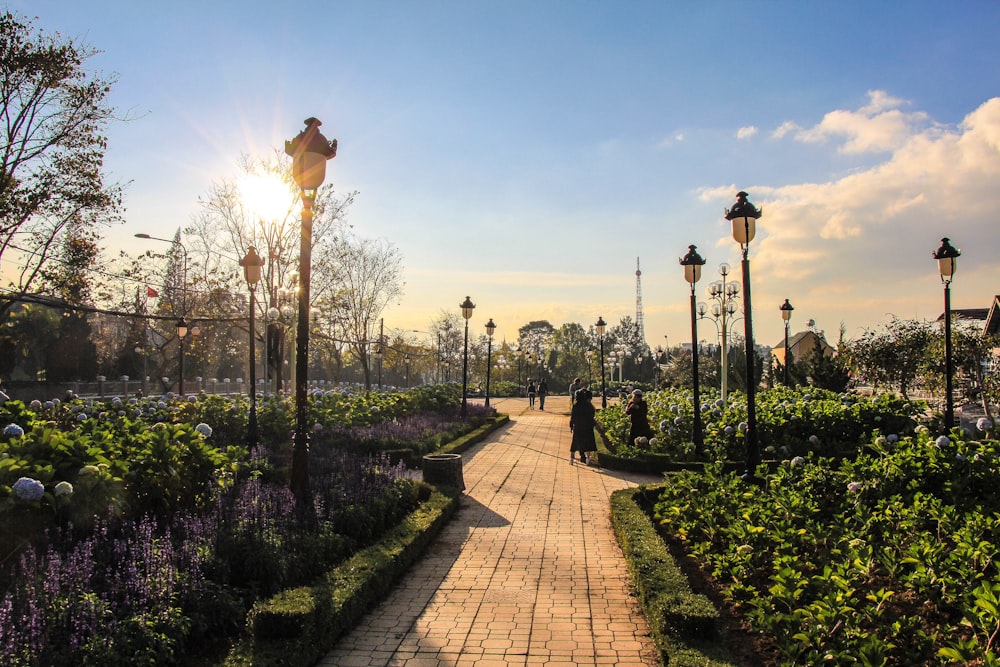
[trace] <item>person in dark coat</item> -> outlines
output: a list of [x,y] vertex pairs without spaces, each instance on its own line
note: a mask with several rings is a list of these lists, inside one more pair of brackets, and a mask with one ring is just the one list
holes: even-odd
[[529,379],[527,382],[526,391],[529,401],[529,409],[534,409],[536,395],[537,393],[537,388],[533,380]]
[[635,444],[635,440],[639,437],[652,437],[653,433],[648,420],[648,405],[642,395],[642,391],[637,389],[632,392],[625,409],[625,414],[629,416],[630,422],[630,427],[628,439],[628,444]]
[[591,453],[597,450],[596,440],[594,432],[595,422],[595,409],[592,403],[592,394],[589,389],[584,388],[576,392],[573,405],[571,409],[570,428],[573,432],[571,446],[570,459],[571,465],[574,461],[574,453],[579,452],[581,462],[590,463]]
[[539,410],[544,410],[545,400],[548,392],[547,381],[543,378],[539,381],[537,389],[539,406]]

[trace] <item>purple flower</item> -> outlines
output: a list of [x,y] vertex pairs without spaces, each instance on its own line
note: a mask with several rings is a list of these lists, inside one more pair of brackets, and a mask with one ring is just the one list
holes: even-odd
[[25,434],[23,428],[16,424],[12,423],[6,426],[3,431],[3,435],[10,437],[21,437]]
[[36,501],[42,498],[44,494],[44,486],[40,481],[27,477],[21,477],[16,481],[12,487],[12,491],[17,498],[26,501]]
[[948,437],[944,435],[940,435],[935,441],[936,446],[940,448],[946,447],[951,443]]

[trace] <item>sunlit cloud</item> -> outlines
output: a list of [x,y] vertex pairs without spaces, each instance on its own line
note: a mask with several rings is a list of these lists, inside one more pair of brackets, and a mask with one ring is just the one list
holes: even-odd
[[738,129],[736,136],[738,140],[743,140],[751,138],[758,133],[758,128],[755,126],[746,126]]
[[[880,125],[860,111],[841,114],[854,120],[839,127],[852,128],[848,144],[891,147],[888,158],[870,167],[827,182],[747,187],[751,201],[764,209],[752,250],[755,291],[760,283],[764,302],[777,301],[781,295],[812,304],[812,310],[870,325],[892,312],[901,317],[917,317],[917,304],[924,304],[931,314],[939,307],[933,295],[940,288],[931,254],[945,235],[965,250],[962,259],[966,280],[961,285],[963,307],[984,307],[1000,287],[996,282],[972,281],[971,275],[998,275],[994,249],[1000,246],[1000,227],[994,223],[1000,200],[996,185],[1000,177],[1000,98],[991,99],[966,116],[961,125],[948,129],[927,121],[927,114],[884,110],[900,101],[882,93],[872,94],[866,112],[882,116],[895,113],[893,122]],[[698,198],[731,207],[736,187],[731,185],[699,189]],[[828,113],[821,127],[833,127]],[[832,330],[836,322],[824,323]]]
[[845,110],[835,110],[827,113],[819,123],[809,128],[803,128],[788,120],[771,134],[778,139],[790,135],[797,141],[808,143],[824,143],[830,141],[840,141],[838,151],[844,153],[867,153],[892,151],[901,148],[915,133],[927,128],[929,117],[925,112],[904,112],[899,108],[907,104],[904,100],[890,96],[884,91],[868,91],[869,103],[855,111]]

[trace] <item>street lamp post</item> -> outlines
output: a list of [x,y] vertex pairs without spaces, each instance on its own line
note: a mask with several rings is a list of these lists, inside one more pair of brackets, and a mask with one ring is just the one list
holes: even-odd
[[758,440],[755,405],[756,381],[754,374],[755,357],[752,324],[752,315],[750,265],[748,256],[749,246],[755,235],[756,220],[762,215],[762,211],[748,201],[746,192],[741,191],[737,193],[737,200],[731,209],[725,209],[725,218],[731,222],[733,238],[739,243],[742,251],[742,271],[746,362],[747,404],[746,459],[743,478],[748,481],[756,481],[755,471],[760,462],[760,450]]
[[179,380],[178,393],[182,398],[184,395],[184,339],[188,332],[188,325],[183,315],[176,324],[176,328],[179,342],[178,376]]
[[495,333],[496,326],[491,317],[485,326],[488,338],[488,350],[486,374],[485,406],[489,409],[490,403],[491,362],[492,342],[494,333]]
[[468,295],[462,304],[460,304],[462,315],[465,321],[464,340],[462,394],[461,413],[463,418],[467,416],[467,391],[468,369],[468,322],[472,315],[475,307]]
[[961,251],[951,246],[949,238],[943,238],[940,248],[933,253],[933,257],[938,260],[939,271],[944,288],[944,296],[946,383],[945,424],[946,429],[950,429],[954,424],[953,386],[953,364],[951,334],[951,310],[950,287],[957,264],[957,258],[961,255]]
[[285,144],[285,153],[292,157],[292,171],[293,177],[300,190],[302,205],[300,238],[298,310],[297,317],[295,398],[296,402],[296,422],[290,479],[290,487],[296,499],[297,506],[303,516],[311,505],[309,477],[309,445],[308,408],[307,404],[309,323],[313,207],[318,190],[325,180],[326,162],[336,156],[338,141],[326,139],[320,131],[321,122],[312,116],[304,121],[306,128]]
[[244,268],[244,276],[250,292],[249,329],[249,374],[250,386],[249,390],[250,408],[247,439],[249,449],[256,447],[259,442],[259,432],[256,399],[256,327],[255,322],[256,302],[255,297],[257,285],[261,277],[261,269],[266,261],[256,251],[255,246],[250,246],[245,256],[238,263]]
[[377,342],[374,352],[374,355],[377,366],[377,382],[380,392],[382,388],[382,370],[383,350],[381,342]]
[[607,407],[605,372],[604,343],[604,336],[606,323],[600,315],[595,326],[599,337],[600,347],[601,390],[602,404],[602,409]]
[[711,308],[712,316],[717,319],[720,326],[720,383],[721,399],[725,403],[728,397],[728,379],[729,375],[728,366],[728,343],[729,325],[736,320],[732,317],[736,311],[736,305],[735,300],[738,296],[739,286],[735,283],[727,280],[731,268],[728,263],[723,262],[718,267],[719,273],[722,277],[722,281],[715,281],[709,285],[710,297],[715,301]]
[[780,307],[781,315],[784,322],[784,352],[783,375],[783,382],[786,387],[789,386],[789,322],[794,308],[786,297],[784,302]]
[[700,278],[702,266],[707,262],[697,252],[695,245],[689,245],[689,252],[678,261],[684,268],[684,277],[690,285],[690,301],[692,340],[693,407],[693,426],[692,437],[696,456],[700,454],[703,448],[703,430],[699,386],[699,357],[697,323],[696,284]]

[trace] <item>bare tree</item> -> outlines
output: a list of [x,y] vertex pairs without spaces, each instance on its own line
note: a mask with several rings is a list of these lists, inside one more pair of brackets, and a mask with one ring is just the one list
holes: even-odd
[[403,293],[402,262],[400,252],[388,241],[367,239],[349,235],[340,239],[338,251],[318,256],[316,263],[316,272],[335,280],[339,287],[335,295],[328,290],[325,297],[336,319],[342,324],[345,343],[360,362],[363,369],[366,388],[371,387],[371,368],[369,357],[373,349],[371,344],[377,339],[376,326],[385,308]]
[[104,183],[103,160],[107,142],[103,132],[115,113],[105,100],[116,77],[104,78],[85,69],[86,62],[98,52],[59,35],[36,31],[31,21],[5,11],[0,16],[0,197],[0,259],[10,260],[19,270],[9,284],[15,298],[0,300],[0,316],[7,312],[17,298],[33,290],[44,269],[57,261],[68,229],[73,228],[76,238],[99,238],[90,231],[120,219],[121,187]]

